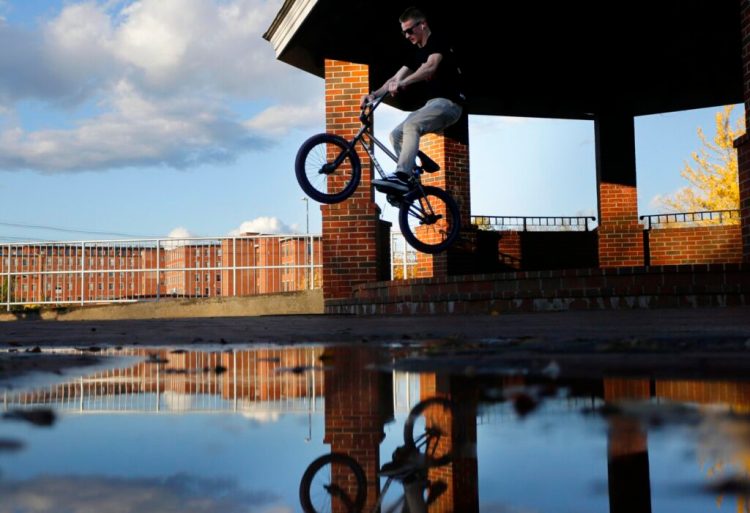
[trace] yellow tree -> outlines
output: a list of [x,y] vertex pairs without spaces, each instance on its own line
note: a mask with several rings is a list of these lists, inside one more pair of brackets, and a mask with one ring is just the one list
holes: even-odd
[[737,154],[732,142],[745,132],[744,117],[740,116],[733,128],[730,121],[734,105],[728,105],[715,114],[716,132],[712,140],[708,140],[701,128],[697,131],[703,145],[700,151],[692,153],[692,163],[686,163],[681,174],[690,184],[677,191],[672,197],[661,198],[662,205],[671,212],[688,212],[718,210],[730,210],[739,208],[739,194]]

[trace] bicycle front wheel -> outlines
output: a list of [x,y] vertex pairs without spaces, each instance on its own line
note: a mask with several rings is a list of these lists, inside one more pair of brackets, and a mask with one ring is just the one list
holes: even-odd
[[423,187],[424,195],[418,190],[407,194],[402,201],[399,213],[399,223],[402,233],[409,244],[420,252],[434,254],[444,251],[454,243],[459,234],[460,228],[460,215],[458,206],[452,196],[440,188],[429,186]]
[[451,461],[453,453],[452,448],[457,441],[457,433],[453,433],[453,420],[454,412],[453,403],[448,399],[440,397],[432,397],[417,403],[410,412],[404,425],[404,439],[405,445],[408,449],[418,451],[423,455],[428,466],[441,466]]
[[307,195],[319,202],[328,204],[337,203],[343,201],[352,195],[360,182],[361,172],[361,164],[358,156],[354,150],[349,150],[347,141],[340,136],[325,133],[315,135],[305,141],[298,151],[295,162],[295,171],[298,182]]
[[301,506],[306,513],[320,513],[333,512],[360,513],[364,506],[366,498],[366,477],[362,468],[356,460],[345,454],[339,453],[330,453],[319,457],[310,464],[303,475],[300,485],[299,493]]

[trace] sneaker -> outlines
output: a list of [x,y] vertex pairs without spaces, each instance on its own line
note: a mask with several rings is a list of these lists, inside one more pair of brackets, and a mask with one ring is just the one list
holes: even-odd
[[403,450],[400,446],[393,454],[393,461],[383,464],[377,475],[388,477],[393,477],[397,479],[402,479],[419,471],[426,468],[426,463],[422,453]]
[[406,173],[400,172],[395,172],[395,173],[388,175],[382,179],[376,179],[372,181],[373,185],[381,192],[388,193],[404,193],[409,191],[411,187],[408,182],[409,177]]
[[383,465],[378,473],[379,476],[386,477],[392,477],[397,479],[401,478],[401,479],[405,478],[419,470],[420,468],[415,462],[409,461],[401,462],[391,461]]

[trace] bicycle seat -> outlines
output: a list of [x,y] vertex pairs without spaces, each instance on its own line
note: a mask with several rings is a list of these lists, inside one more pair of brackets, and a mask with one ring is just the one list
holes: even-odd
[[433,160],[421,151],[418,151],[417,155],[421,163],[421,167],[425,172],[429,173],[433,173],[439,170],[440,166]]

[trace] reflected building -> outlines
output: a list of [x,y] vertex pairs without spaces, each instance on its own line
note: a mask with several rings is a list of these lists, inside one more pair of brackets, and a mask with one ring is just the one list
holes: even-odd
[[[568,388],[571,397],[582,398],[596,406],[606,429],[606,454],[601,453],[601,462],[605,461],[609,511],[650,513],[653,507],[648,431],[663,422],[668,403],[689,405],[688,411],[699,411],[704,427],[718,436],[702,438],[698,448],[699,465],[708,481],[744,479],[746,485],[750,458],[750,422],[750,382],[612,377],[553,383],[523,375],[472,377],[431,372],[412,374],[381,370],[392,364],[390,351],[381,347],[310,346],[306,347],[265,347],[207,351],[197,350],[147,349],[107,350],[103,352],[114,357],[110,363],[117,366],[56,385],[23,392],[2,391],[2,410],[48,406],[57,410],[86,414],[122,411],[172,413],[223,411],[274,416],[283,413],[315,413],[324,415],[324,442],[331,452],[344,453],[354,458],[368,475],[368,507],[377,501],[379,490],[378,471],[385,462],[380,455],[386,424],[394,420],[397,412],[406,413],[421,400],[443,396],[457,406],[448,414],[426,414],[426,421],[444,434],[440,441],[454,456],[450,464],[429,469],[429,482],[442,484],[441,491],[429,512],[479,512],[477,422],[483,420],[480,405],[498,403],[506,413],[489,423],[515,422],[538,406],[531,401],[557,400],[553,393],[545,398],[545,387]],[[747,506],[747,498],[735,490],[738,512]],[[484,454],[479,457],[500,458],[503,454]],[[574,403],[571,411],[581,411],[581,403]],[[719,502],[723,500],[722,492],[714,491]],[[710,412],[726,413],[711,417]]]

